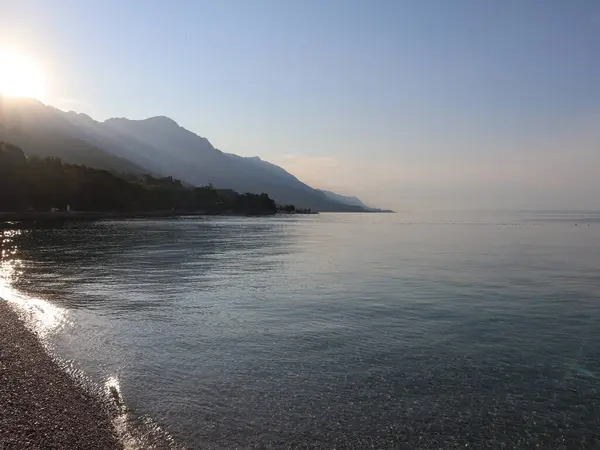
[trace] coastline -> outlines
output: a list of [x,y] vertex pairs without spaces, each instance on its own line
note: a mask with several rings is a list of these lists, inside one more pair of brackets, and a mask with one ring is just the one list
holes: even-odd
[[217,213],[182,211],[160,211],[138,212],[116,212],[68,211],[59,211],[55,212],[0,212],[0,222],[9,222],[14,221],[21,222],[40,221],[67,220],[72,221],[86,221],[116,219],[134,219],[157,218],[167,218],[193,216],[243,216],[247,215],[260,216],[275,215],[266,213],[248,214],[243,214],[230,211],[225,211]]
[[211,212],[201,211],[160,211],[138,212],[117,212],[65,211],[58,211],[56,212],[0,212],[0,223],[5,222],[25,222],[48,221],[81,221],[137,219],[192,217],[227,216],[252,217],[259,216],[259,217],[281,215],[285,216],[294,215],[315,215],[319,212],[302,213],[298,212],[292,213],[244,213],[232,211]]
[[17,314],[6,301],[0,298],[0,392],[0,448],[8,450],[43,449],[56,449],[123,450],[123,446],[117,436],[112,424],[110,412],[100,399],[87,392],[72,379],[52,360],[35,334],[28,330]]

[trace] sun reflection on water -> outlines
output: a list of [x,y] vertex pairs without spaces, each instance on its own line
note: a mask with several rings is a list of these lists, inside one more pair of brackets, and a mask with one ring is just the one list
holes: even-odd
[[127,407],[123,398],[119,378],[116,376],[109,376],[104,383],[105,394],[116,409],[113,418],[113,426],[125,450],[178,450],[181,448],[174,442],[173,438],[150,418],[146,416],[142,417],[134,418]]
[[[45,300],[28,295],[17,288],[26,276],[26,270],[27,261],[19,252],[18,238],[23,232],[19,230],[0,230],[0,301],[6,301],[10,303],[25,322],[28,327],[40,337],[44,345],[52,349],[51,335],[72,324],[68,311]],[[92,389],[110,402],[114,407],[112,420],[114,428],[121,441],[124,450],[176,450],[180,448],[169,434],[148,417],[138,417],[133,415],[126,405],[118,376],[111,375],[98,385],[94,384]],[[58,357],[58,362],[74,379],[86,384],[85,374],[72,362],[62,360]]]
[[0,235],[0,298],[11,303],[29,327],[41,337],[45,338],[51,333],[61,329],[69,323],[67,310],[56,306],[45,300],[25,295],[13,287],[23,275],[22,266],[23,262],[18,256],[18,246],[14,239],[23,233],[19,230],[3,230]]

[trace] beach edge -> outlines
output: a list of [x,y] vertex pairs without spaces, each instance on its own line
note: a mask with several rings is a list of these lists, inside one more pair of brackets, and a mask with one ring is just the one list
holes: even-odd
[[58,448],[101,450],[123,450],[123,446],[113,425],[109,405],[96,395],[87,391],[64,371],[47,352],[37,335],[29,329],[8,301],[0,298],[0,378],[0,425],[0,449],[35,449]]

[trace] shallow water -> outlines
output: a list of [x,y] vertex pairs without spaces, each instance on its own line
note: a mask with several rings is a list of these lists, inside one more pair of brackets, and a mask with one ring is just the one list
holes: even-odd
[[26,309],[55,353],[69,360],[100,384],[116,382],[133,416],[151,419],[185,448],[465,448],[598,448],[600,444],[600,219],[599,213],[541,213],[349,214],[264,218],[207,218],[105,222],[3,232],[0,296],[11,299]]

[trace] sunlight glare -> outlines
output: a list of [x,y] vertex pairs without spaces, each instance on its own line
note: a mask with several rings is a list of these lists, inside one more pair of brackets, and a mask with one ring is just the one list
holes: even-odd
[[17,256],[17,246],[14,242],[15,237],[22,233],[18,230],[0,231],[0,275],[0,301],[7,301],[16,307],[17,311],[30,329],[37,333],[40,337],[44,338],[70,324],[66,309],[56,306],[46,300],[29,296],[15,288],[14,285],[22,275],[21,267],[22,261]]
[[0,94],[12,97],[21,97],[34,98],[39,100],[43,100],[45,96],[45,85],[43,73],[37,65],[31,60],[17,53],[8,50],[0,49]]

